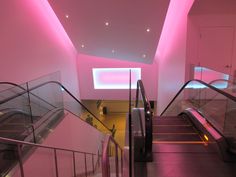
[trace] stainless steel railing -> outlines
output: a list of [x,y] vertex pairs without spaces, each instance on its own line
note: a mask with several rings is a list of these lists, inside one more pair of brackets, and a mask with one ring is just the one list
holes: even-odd
[[[102,161],[102,176],[105,177],[110,177],[112,173],[116,175],[116,177],[123,176],[123,151],[122,149],[113,138],[111,135],[107,135],[105,138],[104,145],[103,143]],[[112,165],[110,160],[112,158],[116,161],[114,162],[115,170],[116,171],[112,171],[111,168]],[[114,155],[113,151],[114,149],[115,153]],[[120,160],[120,164],[119,165],[119,160]],[[112,143],[113,145],[113,146],[111,145]],[[118,151],[119,150],[121,151]],[[120,159],[119,158],[120,156]]]
[[97,154],[93,153],[84,152],[65,148],[61,148],[57,147],[49,146],[27,142],[16,140],[0,137],[0,142],[2,143],[6,143],[14,145],[18,146],[17,147],[17,151],[18,159],[20,170],[21,177],[23,177],[25,176],[23,163],[23,146],[28,146],[36,148],[41,148],[53,150],[54,155],[55,171],[56,177],[60,176],[59,175],[58,158],[57,151],[71,152],[72,154],[73,171],[73,175],[76,177],[77,173],[76,171],[75,156],[77,154],[82,154],[84,155],[84,159],[85,167],[84,165],[85,175],[87,177],[88,175],[88,170],[87,166],[88,166],[86,158],[89,156],[92,158],[92,173],[95,173],[95,166],[94,157],[97,156],[97,161],[99,164],[100,156],[99,151]]

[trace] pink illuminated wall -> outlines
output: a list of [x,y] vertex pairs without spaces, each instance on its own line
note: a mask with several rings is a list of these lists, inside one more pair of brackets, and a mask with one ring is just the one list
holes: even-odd
[[[81,99],[91,99],[120,100],[128,100],[129,97],[127,89],[94,89],[92,69],[95,68],[141,68],[141,79],[143,80],[149,100],[156,100],[157,90],[157,67],[155,61],[152,65],[132,62],[128,62],[124,61],[111,59],[92,56],[90,56],[79,54],[78,57],[78,74],[80,82],[80,93]],[[133,90],[132,94],[134,99],[135,97],[135,91]],[[126,82],[128,79],[127,77]]]
[[167,105],[183,84],[185,81],[185,73],[186,51],[186,47],[187,25],[187,15],[192,4],[194,0],[171,0],[166,19],[164,25],[160,40],[157,49],[155,58],[158,63],[158,96],[157,100],[158,110],[160,114]]
[[[194,7],[191,11],[189,15],[188,26],[188,35],[187,60],[187,64],[192,64],[196,66],[200,66],[205,67],[221,72],[231,75],[236,76],[236,40],[235,36],[236,22],[236,1],[225,1],[215,0],[213,6],[211,0],[199,2],[196,1]],[[211,38],[205,46],[201,41],[208,39],[206,38]],[[187,77],[189,77],[190,73],[187,73]],[[207,56],[207,61],[205,56]]]
[[78,84],[76,62],[77,53],[67,35],[46,0],[17,0],[5,1],[0,1],[1,20],[0,39],[0,58],[1,62],[0,69],[0,81],[9,81],[18,83],[22,83],[44,75],[58,71],[61,71],[61,75],[62,81],[72,92],[78,96]]

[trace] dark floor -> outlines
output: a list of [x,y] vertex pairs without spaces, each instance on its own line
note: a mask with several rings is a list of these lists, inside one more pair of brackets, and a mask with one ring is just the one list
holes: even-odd
[[197,132],[195,128],[188,120],[183,118],[179,116],[169,117],[164,118],[156,117],[153,120],[153,162],[135,162],[134,167],[134,171],[135,177],[236,177],[236,163],[228,163],[223,161],[218,153],[217,149],[216,142],[204,142]]
[[193,153],[194,152],[175,152],[171,153],[162,152],[158,153],[154,153],[154,162],[150,163],[146,163],[136,162],[135,165],[135,177],[236,177],[236,163],[226,163],[222,161],[216,153],[201,153],[197,152]]

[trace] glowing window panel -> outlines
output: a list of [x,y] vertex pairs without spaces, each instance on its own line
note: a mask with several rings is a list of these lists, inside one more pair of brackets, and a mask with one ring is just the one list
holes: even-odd
[[[202,67],[196,66],[198,67],[194,67],[194,79],[202,80],[203,81],[212,85],[217,88],[222,89],[227,88],[228,84],[226,81],[220,81],[223,80],[229,80],[229,75],[219,72],[203,67]],[[205,85],[196,82],[192,82],[186,87],[189,88],[193,88],[197,89],[201,88],[205,88]]]
[[131,89],[135,89],[136,88],[137,80],[141,79],[141,68],[94,68],[92,69],[93,75],[94,89],[129,89],[129,81],[130,69],[131,71]]

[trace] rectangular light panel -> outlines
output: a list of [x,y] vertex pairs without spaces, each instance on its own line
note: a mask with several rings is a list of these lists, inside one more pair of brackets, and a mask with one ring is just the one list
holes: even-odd
[[129,73],[131,69],[131,89],[135,89],[137,84],[137,80],[140,80],[141,78],[141,68],[94,68],[92,69],[93,75],[94,89],[129,89]]

